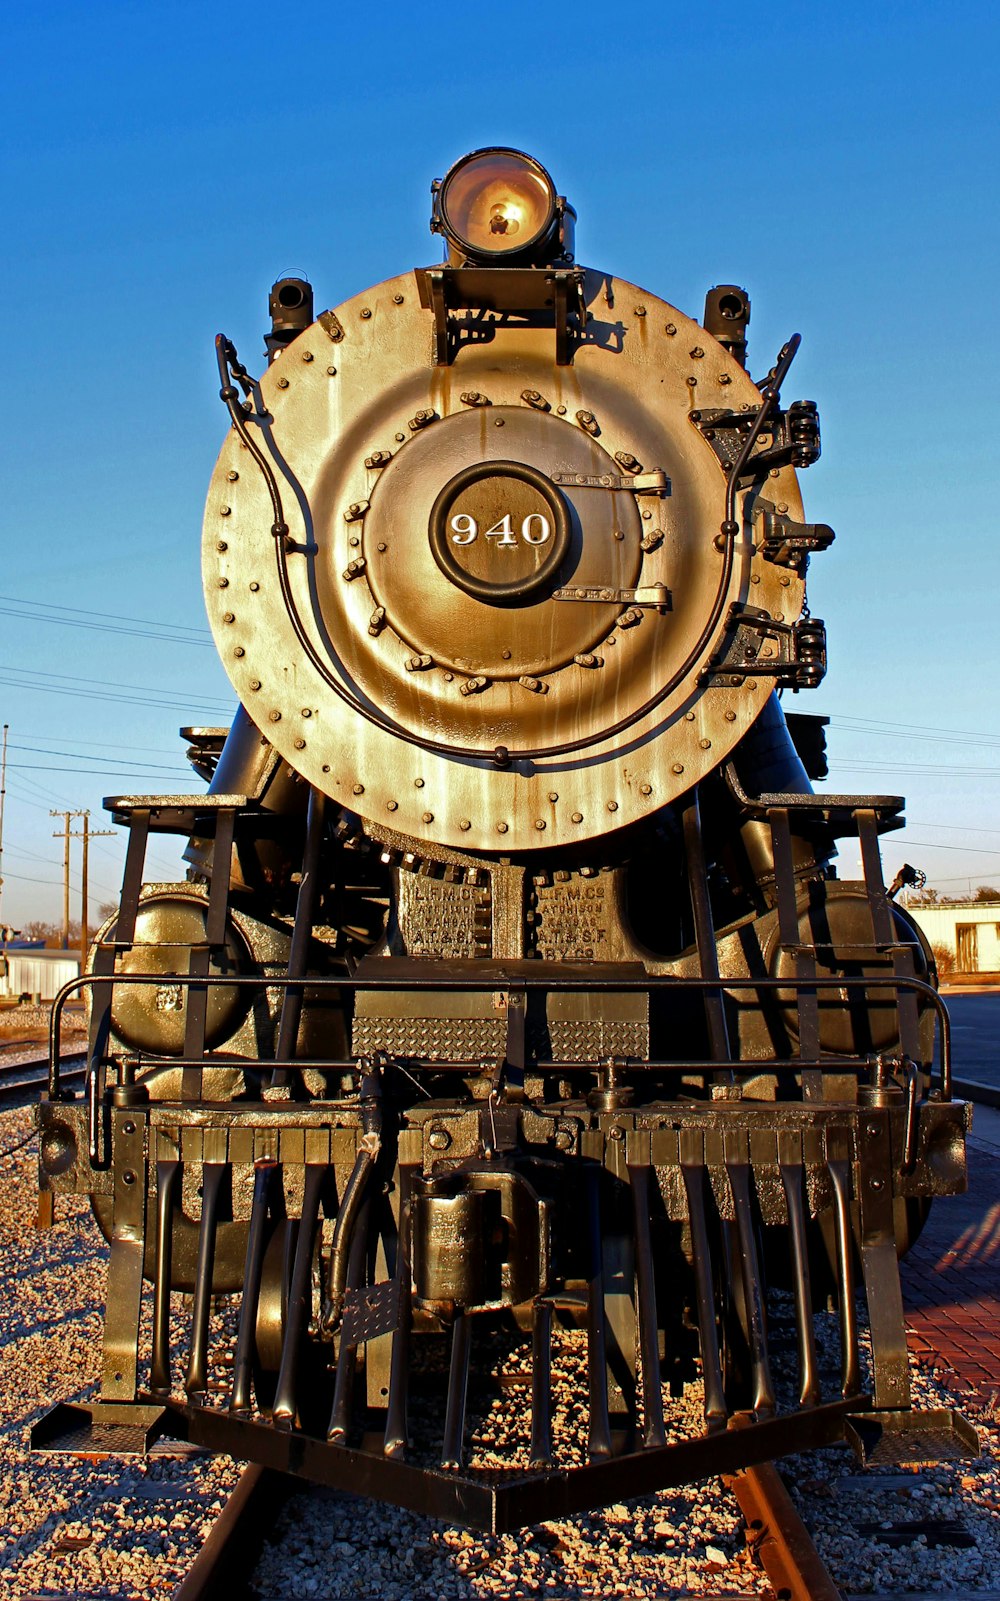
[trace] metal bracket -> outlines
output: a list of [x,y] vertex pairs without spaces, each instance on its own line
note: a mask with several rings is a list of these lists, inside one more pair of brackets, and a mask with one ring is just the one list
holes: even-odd
[[333,343],[338,343],[343,340],[345,333],[342,325],[332,310],[321,312],[317,320]]
[[671,480],[664,470],[658,469],[634,474],[616,474],[590,475],[567,473],[555,473],[551,475],[552,481],[557,484],[575,488],[597,488],[614,491],[627,491],[637,495],[669,496],[671,492]]
[[[820,427],[817,407],[813,401],[799,401],[791,404],[786,411],[776,410],[771,413],[762,431],[758,445],[751,455],[740,478],[740,482],[749,482],[775,468],[790,465],[803,469],[818,460],[821,452]],[[754,411],[738,412],[722,409],[703,409],[690,413],[691,420],[711,445],[724,469],[728,472],[737,461],[758,414]]]
[[[733,604],[727,618],[727,630],[735,630],[729,641],[702,672],[699,682],[714,686],[738,686],[747,677],[773,677],[779,686],[796,690],[816,687],[825,675],[827,663],[825,626],[822,619],[802,616],[793,624],[778,622],[766,610]],[[770,641],[770,653],[765,653],[765,646]]]
[[809,555],[827,549],[836,536],[830,525],[799,523],[780,513],[772,503],[758,499],[754,509],[761,519],[758,530],[761,540],[760,548],[765,558],[776,565],[802,571],[806,567]]
[[403,1300],[400,1280],[393,1278],[372,1286],[348,1289],[345,1296],[341,1336],[345,1346],[355,1346],[395,1332],[401,1325]]
[[561,588],[554,591],[552,599],[562,601],[607,603],[652,608],[662,613],[672,609],[672,594],[661,582],[633,588],[622,588],[591,586],[580,586]]
[[556,365],[564,366],[572,363],[574,337],[582,338],[588,315],[584,298],[584,273],[579,269],[497,268],[452,267],[446,266],[418,270],[417,277],[421,305],[434,313],[434,365],[450,365],[455,352],[453,312],[464,310],[481,310],[551,320],[556,336]]

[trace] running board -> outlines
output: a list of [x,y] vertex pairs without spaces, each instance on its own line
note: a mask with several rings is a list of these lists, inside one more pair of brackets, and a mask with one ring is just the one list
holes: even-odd
[[163,1435],[175,1433],[174,1421],[168,1409],[158,1404],[96,1402],[90,1405],[60,1403],[33,1425],[30,1434],[30,1449],[34,1452],[46,1451],[92,1458],[145,1456]]
[[953,1461],[979,1457],[981,1450],[978,1432],[959,1411],[950,1407],[918,1411],[910,1409],[881,1411],[849,1416],[846,1420],[845,1437],[863,1466],[872,1466]]

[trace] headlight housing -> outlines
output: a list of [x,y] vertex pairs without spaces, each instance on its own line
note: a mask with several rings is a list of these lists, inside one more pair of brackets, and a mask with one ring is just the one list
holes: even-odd
[[435,206],[430,228],[446,237],[452,262],[480,265],[525,265],[549,263],[556,259],[573,260],[567,249],[566,218],[575,214],[556,193],[551,177],[540,163],[523,152],[508,147],[492,147],[467,154],[452,166],[444,180],[432,186]]

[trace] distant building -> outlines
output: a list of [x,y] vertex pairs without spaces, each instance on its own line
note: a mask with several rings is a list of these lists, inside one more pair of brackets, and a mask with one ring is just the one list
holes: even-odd
[[908,909],[923,929],[932,947],[949,952],[952,958],[951,976],[978,973],[1000,974],[1000,901],[965,901],[938,905],[922,904],[910,905]]
[[23,997],[36,1001],[52,1001],[64,983],[80,975],[80,959],[78,954],[64,950],[32,949],[17,949],[10,945],[5,955],[0,956],[0,996],[16,999]]

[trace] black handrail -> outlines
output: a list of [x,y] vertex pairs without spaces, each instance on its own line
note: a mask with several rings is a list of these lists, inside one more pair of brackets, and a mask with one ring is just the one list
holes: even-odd
[[[490,978],[448,972],[434,978],[424,968],[419,975],[307,975],[309,989],[474,991],[508,986],[527,990],[614,991],[643,991],[672,988],[703,990],[709,988],[741,991],[816,989],[906,989],[925,997],[937,1011],[941,1034],[941,1099],[952,1100],[951,1025],[947,1007],[936,989],[926,981],[903,975],[865,976],[812,976],[806,981],[780,976],[710,978],[669,974],[621,975],[609,983],[606,972],[592,977],[579,973],[554,973],[548,966],[536,977],[521,970],[504,980],[501,964],[492,964]],[[177,975],[127,973],[104,975],[82,974],[63,985],[53,1002],[49,1033],[49,1098],[58,1100],[61,1057],[61,1021],[66,1002],[73,994],[98,985],[168,984],[182,986],[239,987],[263,990],[303,984],[302,976],[237,974]],[[766,1058],[732,1064],[748,1071],[773,1069],[779,1065]],[[703,1064],[660,1063],[657,1070],[674,1071]],[[204,1058],[208,1066],[243,1058]],[[291,1059],[281,1066],[314,1066]],[[640,1070],[641,1064],[628,1063],[631,1070]],[[719,1064],[704,1064],[707,1072]],[[277,1064],[271,1059],[264,1066],[272,1068]],[[830,1062],[842,1062],[844,1058],[831,1057]],[[88,1062],[88,1073],[98,1066]],[[801,1068],[802,1062],[789,1065]]]

